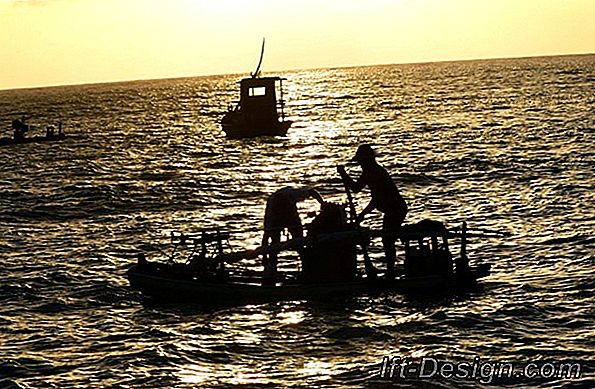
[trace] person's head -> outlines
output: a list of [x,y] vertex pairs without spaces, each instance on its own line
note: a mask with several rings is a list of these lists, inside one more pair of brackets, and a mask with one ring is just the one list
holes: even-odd
[[368,144],[363,144],[358,147],[358,148],[355,155],[352,159],[352,161],[356,162],[361,165],[375,160],[376,155],[374,151],[370,145]]

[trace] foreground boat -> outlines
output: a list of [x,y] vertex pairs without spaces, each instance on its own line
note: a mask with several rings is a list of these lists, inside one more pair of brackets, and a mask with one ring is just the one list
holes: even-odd
[[[173,235],[174,253],[179,253],[181,248],[186,248],[190,253],[183,262],[176,262],[172,254],[165,263],[147,261],[144,254],[139,254],[138,262],[128,269],[127,274],[131,287],[139,291],[145,296],[161,300],[178,301],[189,301],[201,304],[253,303],[274,300],[317,300],[391,291],[406,293],[450,293],[476,286],[478,280],[490,275],[490,264],[469,265],[466,250],[467,239],[470,235],[464,223],[460,232],[447,231],[442,223],[425,220],[415,224],[404,226],[397,236],[404,245],[405,258],[400,277],[393,279],[378,278],[375,271],[364,275],[358,272],[356,260],[356,245],[367,246],[370,238],[386,235],[382,230],[363,230],[342,222],[329,224],[329,216],[321,212],[310,225],[307,236],[249,250],[225,253],[223,248],[230,235],[219,231],[212,232],[204,231],[196,235]],[[283,251],[292,251],[297,253],[301,262],[301,271],[280,273],[273,282],[263,279],[261,272],[234,269],[233,264],[246,259],[252,259]],[[448,239],[460,238],[460,255],[454,260],[449,248]]]
[[483,264],[470,269],[463,277],[446,277],[435,275],[397,278],[393,280],[386,280],[381,278],[371,279],[364,277],[348,282],[312,283],[304,283],[295,278],[288,278],[280,281],[273,285],[262,285],[261,280],[256,274],[232,275],[202,279],[193,275],[185,269],[169,264],[147,262],[133,265],[126,273],[132,288],[140,291],[145,296],[160,300],[193,302],[208,305],[214,305],[222,303],[252,303],[281,300],[322,300],[392,291],[404,293],[435,293],[454,292],[467,289],[477,285],[477,280],[490,275],[490,264]]

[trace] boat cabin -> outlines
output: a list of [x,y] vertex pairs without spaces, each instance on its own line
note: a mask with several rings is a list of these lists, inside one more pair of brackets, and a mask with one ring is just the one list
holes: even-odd
[[[243,138],[259,136],[284,136],[292,122],[285,121],[284,106],[282,83],[283,79],[279,77],[253,77],[240,80],[240,100],[237,105],[226,113],[222,120],[222,127],[227,136],[235,138]],[[280,96],[277,100],[277,84]]]
[[[240,94],[241,92],[240,103],[241,109],[248,113],[254,121],[265,121],[263,122],[277,121],[279,117],[277,110],[276,87],[277,80],[282,87],[282,79],[278,77],[268,77],[264,78],[247,78],[240,81]],[[280,103],[281,112],[281,116],[284,120],[283,103],[282,99]]]

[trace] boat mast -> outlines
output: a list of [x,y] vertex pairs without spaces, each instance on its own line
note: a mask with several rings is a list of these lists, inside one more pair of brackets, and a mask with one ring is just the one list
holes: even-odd
[[285,120],[284,113],[284,106],[283,91],[282,78],[280,78],[280,99],[281,117],[283,122]]
[[260,69],[263,59],[265,43],[265,38],[263,38],[261,50],[260,58],[256,69],[254,73],[251,74],[252,79],[253,78],[257,78],[259,74]]

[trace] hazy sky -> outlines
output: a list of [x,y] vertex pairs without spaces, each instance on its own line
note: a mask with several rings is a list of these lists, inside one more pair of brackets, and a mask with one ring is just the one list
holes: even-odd
[[267,40],[263,71],[304,68],[485,58],[595,52],[595,0],[234,0],[0,0],[0,89],[19,87],[231,73],[248,73],[253,71],[258,59],[262,37]]

